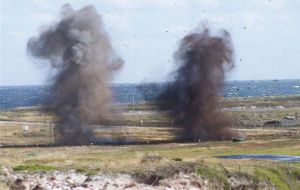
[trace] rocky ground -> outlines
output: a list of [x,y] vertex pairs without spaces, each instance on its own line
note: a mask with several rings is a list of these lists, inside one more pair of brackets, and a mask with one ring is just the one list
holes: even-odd
[[[216,181],[212,181],[205,177],[202,177],[193,172],[187,173],[180,172],[169,177],[163,179],[158,176],[149,176],[145,178],[142,178],[127,174],[101,174],[90,176],[72,170],[68,171],[50,171],[46,172],[42,171],[30,172],[15,172],[7,168],[2,168],[0,179],[2,182],[6,183],[10,190],[84,190],[89,189],[94,190],[107,189],[111,190],[122,189],[133,189],[131,190],[143,189],[147,190],[158,189],[165,190],[200,189],[204,190],[209,189],[224,189],[225,187]],[[230,189],[275,189],[272,185],[265,182],[254,183],[246,178],[236,177],[232,176],[227,179]]]

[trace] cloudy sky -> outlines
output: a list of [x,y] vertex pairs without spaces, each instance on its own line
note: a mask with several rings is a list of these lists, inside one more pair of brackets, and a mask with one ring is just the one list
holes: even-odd
[[247,0],[243,1],[237,0],[187,0],[183,1],[175,0],[71,0],[67,1],[59,0],[0,0],[0,25],[1,34],[0,43],[0,85],[27,85],[44,84],[49,74],[49,68],[44,68],[42,64],[36,64],[26,53],[26,44],[29,38],[38,34],[41,29],[59,19],[60,7],[67,2],[75,9],[91,4],[95,6],[104,21],[106,30],[109,34],[113,45],[116,51],[125,61],[124,67],[115,78],[113,82],[122,83],[145,82],[155,82],[167,80],[170,72],[174,71],[173,52],[177,49],[180,39],[203,23],[208,25],[215,30],[224,28],[231,33],[235,49],[236,68],[228,76],[228,80],[286,79],[300,78],[300,63],[299,59],[300,49],[300,1],[292,0]]

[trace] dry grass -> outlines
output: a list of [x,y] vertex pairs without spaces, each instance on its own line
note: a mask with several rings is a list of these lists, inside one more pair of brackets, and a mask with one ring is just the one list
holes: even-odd
[[[86,146],[35,148],[0,148],[0,166],[28,168],[34,166],[38,168],[45,166],[61,170],[73,169],[87,173],[108,172],[144,173],[146,171],[158,171],[157,168],[165,168],[160,171],[170,171],[166,168],[179,167],[180,163],[185,164],[194,163],[204,165],[205,172],[213,174],[218,171],[233,173],[244,173],[255,176],[263,175],[280,187],[287,187],[281,184],[286,183],[287,168],[292,168],[293,171],[300,171],[300,162],[283,162],[266,160],[250,159],[235,160],[227,159],[219,159],[215,156],[237,154],[277,154],[300,155],[300,127],[295,126],[291,127],[261,128],[246,128],[249,123],[261,122],[265,120],[282,119],[287,115],[299,116],[300,110],[299,96],[294,97],[269,97],[269,102],[262,98],[236,98],[226,99],[224,105],[231,106],[266,105],[268,102],[273,105],[282,105],[288,107],[287,109],[273,110],[248,109],[237,111],[226,111],[240,122],[244,121],[247,125],[237,125],[237,129],[245,138],[245,142],[235,143],[227,141],[219,142],[180,143],[149,145],[98,146]],[[134,114],[125,110],[130,110],[130,106],[123,105],[125,112],[119,121],[136,125],[128,125],[124,127],[111,127],[91,126],[98,136],[109,136],[114,139],[124,135],[127,139],[136,141],[147,140],[173,140],[178,129],[172,128],[169,119],[165,113],[153,112],[153,104],[139,104],[134,109],[141,111]],[[41,114],[39,108],[27,109],[3,110],[0,114],[0,120],[10,120],[21,121],[21,123],[0,123],[0,143],[7,144],[14,142],[29,144],[34,143],[46,143],[53,142],[53,137],[50,136],[50,129],[46,123],[55,121],[55,117],[48,113]],[[31,121],[30,128],[31,132],[25,136],[22,132],[22,121]],[[139,125],[141,120],[145,121],[143,125]],[[161,126],[152,126],[155,122]],[[0,181],[0,190],[2,185]],[[148,110],[146,112],[140,110]]]

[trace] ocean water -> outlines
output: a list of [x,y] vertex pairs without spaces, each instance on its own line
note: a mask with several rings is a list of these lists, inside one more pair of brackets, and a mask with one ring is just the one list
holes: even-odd
[[[300,79],[298,80],[284,80],[244,81],[234,81],[226,82],[224,89],[220,91],[220,95],[226,97],[240,97],[263,96],[288,95],[300,94]],[[0,86],[0,109],[5,109],[10,108],[30,106],[36,106],[45,104],[47,99],[51,96],[48,86]],[[116,102],[124,103],[135,102],[150,101],[155,99],[155,98],[163,88],[163,83],[150,84],[149,83],[145,84],[113,84],[111,87],[114,94],[114,98]]]

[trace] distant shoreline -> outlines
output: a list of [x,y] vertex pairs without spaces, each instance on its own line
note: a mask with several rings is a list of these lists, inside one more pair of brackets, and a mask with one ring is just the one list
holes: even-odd
[[[242,80],[226,80],[225,83],[243,82],[260,82],[267,81],[265,82],[272,81],[299,81],[300,83],[300,78],[298,79],[264,79],[252,80],[248,79]],[[172,82],[170,81],[166,81],[164,82],[147,82],[129,83],[108,83],[112,86],[125,85],[133,85],[156,84],[164,84]],[[11,87],[26,87],[43,86],[50,86],[50,84],[33,84],[15,85],[1,85],[0,83],[0,88]]]

